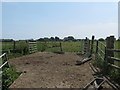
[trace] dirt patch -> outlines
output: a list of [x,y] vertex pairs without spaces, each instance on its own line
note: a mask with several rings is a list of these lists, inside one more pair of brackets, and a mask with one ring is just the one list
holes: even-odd
[[32,54],[25,56],[9,60],[10,63],[14,65],[19,72],[23,72],[23,74],[16,80],[15,81],[10,87],[11,88],[82,88],[93,79],[92,72],[90,68],[88,63],[86,63],[80,66],[76,66],[76,60],[80,60],[83,58],[74,53],[69,53],[59,54],[44,52],[37,52],[39,53]]

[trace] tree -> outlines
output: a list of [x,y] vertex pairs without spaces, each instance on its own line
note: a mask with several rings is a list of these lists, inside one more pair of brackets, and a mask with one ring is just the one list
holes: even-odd
[[60,40],[59,37],[56,36],[55,39],[55,41],[59,41]]
[[102,38],[101,38],[99,39],[97,40],[99,41],[106,41]]
[[55,40],[53,36],[52,38],[51,36],[50,41],[54,41]]
[[44,37],[44,41],[46,41],[46,42],[50,40],[48,37]]
[[74,39],[74,37],[72,36],[68,36],[68,40],[71,41],[75,40]]
[[43,42],[45,40],[42,38],[41,38],[36,41],[40,41]]

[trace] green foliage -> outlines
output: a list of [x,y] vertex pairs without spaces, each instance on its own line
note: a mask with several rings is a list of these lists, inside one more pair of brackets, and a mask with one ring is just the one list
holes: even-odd
[[[99,55],[96,55],[96,58],[93,63],[94,63],[94,66],[95,64],[98,68],[99,66],[99,68],[103,74],[109,76],[109,77],[120,85],[120,70],[118,70],[110,66],[109,66],[107,62],[101,59]],[[120,42],[119,41],[115,41],[115,44],[114,48],[116,49],[120,49]],[[120,53],[116,52],[115,54],[114,52],[114,57],[119,58],[120,58]],[[120,62],[116,61],[112,62],[115,64],[113,65],[120,66]],[[99,45],[99,46],[101,50],[105,51],[105,48],[101,45]],[[98,51],[100,55],[104,58],[104,54],[101,53],[100,50]],[[107,42],[103,41],[101,42],[105,44]]]
[[2,47],[0,48],[4,51],[2,52],[7,52],[10,59],[11,58],[12,58],[24,55],[29,53],[29,49],[28,44],[26,41],[16,41],[15,44],[15,48],[14,46],[14,42],[4,42],[0,43],[0,44]]
[[11,85],[15,79],[17,79],[20,74],[21,73],[17,73],[15,68],[13,66],[9,68],[5,67],[3,70],[2,81],[2,88],[5,90],[9,87],[10,83]]
[[102,38],[101,38],[97,41],[106,41]]

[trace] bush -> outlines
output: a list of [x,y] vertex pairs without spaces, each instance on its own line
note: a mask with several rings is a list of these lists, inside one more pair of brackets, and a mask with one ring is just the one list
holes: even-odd
[[9,68],[7,67],[3,68],[2,82],[2,88],[5,90],[13,83],[15,79],[17,79],[20,74],[21,73],[17,73],[15,68],[12,66]]

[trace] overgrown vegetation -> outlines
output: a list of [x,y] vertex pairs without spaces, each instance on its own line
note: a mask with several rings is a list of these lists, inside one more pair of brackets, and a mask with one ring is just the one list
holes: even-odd
[[[108,64],[105,60],[104,61],[105,55],[102,53],[101,53],[100,49],[98,52],[101,56],[101,57],[98,55],[96,55],[96,59],[94,60],[94,64],[95,66],[96,64],[97,68],[98,66],[101,71],[101,73],[105,75],[110,77],[112,80],[116,82],[120,85],[120,70],[117,69],[112,67],[109,65]],[[116,41],[114,47],[116,49],[120,49],[120,41]],[[114,55],[115,58],[120,58],[120,52],[115,52]],[[120,62],[118,61],[113,61],[114,65],[119,66],[120,66]],[[98,46],[102,49],[101,50],[105,51],[105,48],[101,45]],[[106,43],[104,42],[103,42],[104,44]],[[95,50],[94,51],[95,53]]]
[[14,81],[16,79],[19,77],[20,73],[16,72],[16,69],[12,66],[10,67],[5,67],[3,68],[2,81],[2,88],[3,90],[7,90],[8,88]]

